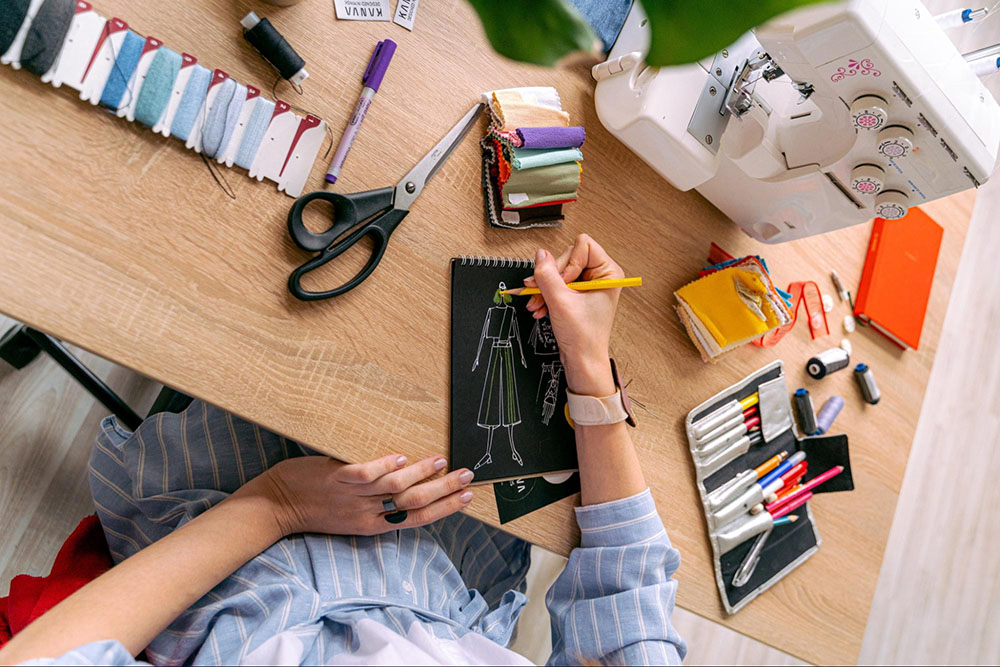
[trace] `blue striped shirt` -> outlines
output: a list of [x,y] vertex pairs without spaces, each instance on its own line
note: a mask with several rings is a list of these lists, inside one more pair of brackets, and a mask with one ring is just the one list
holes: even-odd
[[[148,646],[145,656],[155,664],[226,664],[261,661],[263,656],[306,665],[368,657],[373,628],[427,647],[427,641],[450,647],[443,655],[486,656],[485,663],[520,658],[506,650],[527,599],[522,591],[531,553],[527,543],[460,513],[420,529],[399,530],[372,537],[307,534],[284,538],[238,569],[174,621]],[[314,454],[306,448],[197,400],[183,413],[158,415],[145,421],[134,434],[123,430],[112,417],[105,420],[90,462],[92,495],[115,562],[119,562],[194,518],[281,459]],[[553,651],[549,664],[593,662],[630,664],[679,663],[687,648],[670,623],[677,583],[671,577],[681,562],[678,552],[672,548],[648,490],[631,498],[576,509],[583,539],[546,597],[552,620]],[[118,641],[92,642],[45,664],[137,664]]]

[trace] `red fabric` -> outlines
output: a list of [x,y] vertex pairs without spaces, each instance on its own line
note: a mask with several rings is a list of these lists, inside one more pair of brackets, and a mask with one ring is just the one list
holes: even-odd
[[0,647],[33,621],[87,583],[110,569],[113,564],[99,520],[96,514],[84,518],[63,544],[47,577],[38,577],[27,575],[18,575],[11,580],[9,595],[0,599]]

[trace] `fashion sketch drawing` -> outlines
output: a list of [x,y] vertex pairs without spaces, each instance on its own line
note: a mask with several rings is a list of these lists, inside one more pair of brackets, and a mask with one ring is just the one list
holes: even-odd
[[[563,371],[563,367],[560,359],[555,359],[550,362],[542,364],[542,373],[536,394],[536,404],[542,398],[542,423],[547,426],[555,412],[558,401],[560,384]],[[541,357],[559,355],[558,345],[549,318],[546,317],[535,321],[528,343],[533,349],[535,355]],[[542,396],[543,386],[546,390]]]
[[515,446],[512,428],[521,422],[516,383],[512,341],[516,341],[522,367],[528,368],[521,343],[515,308],[510,305],[511,299],[509,295],[501,296],[499,292],[507,288],[502,281],[493,297],[494,305],[487,310],[477,351],[476,359],[472,367],[473,373],[478,366],[485,341],[490,341],[489,355],[477,423],[488,431],[486,452],[473,469],[492,463],[491,451],[496,430],[501,427],[506,430],[511,450],[512,459],[519,465],[523,466],[523,460]]

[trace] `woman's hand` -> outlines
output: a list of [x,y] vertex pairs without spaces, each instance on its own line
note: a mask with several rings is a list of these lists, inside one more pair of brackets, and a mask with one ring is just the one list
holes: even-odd
[[[267,498],[273,508],[275,520],[282,535],[308,532],[351,535],[369,535],[428,524],[462,509],[472,500],[473,492],[465,488],[473,480],[473,473],[467,469],[460,469],[435,479],[429,479],[444,469],[447,463],[443,457],[430,457],[407,467],[404,455],[390,455],[366,463],[346,464],[326,457],[308,456],[282,461],[239,489],[234,495],[258,494]],[[391,497],[399,510],[408,510],[407,520],[397,525],[385,521],[382,501]]]
[[537,286],[543,294],[530,297],[526,307],[536,319],[549,315],[560,350],[561,359],[565,368],[569,389],[575,393],[596,396],[613,395],[615,388],[609,365],[609,341],[620,291],[616,289],[577,292],[566,287],[566,283],[579,280],[615,279],[624,277],[623,271],[593,239],[584,234],[578,237],[574,245],[557,258],[541,248],[537,253],[534,276],[525,280],[526,286]]

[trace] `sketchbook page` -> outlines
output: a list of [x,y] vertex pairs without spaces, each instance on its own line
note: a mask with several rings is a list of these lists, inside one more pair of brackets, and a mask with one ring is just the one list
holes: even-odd
[[501,525],[548,505],[580,492],[580,476],[576,472],[517,479],[494,483],[494,493]]
[[527,297],[498,297],[497,290],[523,286],[523,279],[533,273],[529,261],[465,259],[452,260],[451,469],[466,467],[475,472],[474,483],[527,477],[577,469],[574,433],[566,417],[565,375],[549,319],[535,320],[525,308]]

